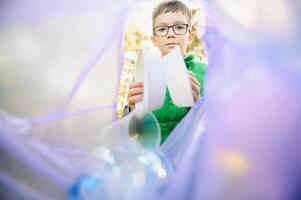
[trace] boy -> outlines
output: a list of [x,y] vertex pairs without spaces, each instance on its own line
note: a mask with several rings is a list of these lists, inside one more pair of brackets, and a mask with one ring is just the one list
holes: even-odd
[[[198,100],[203,92],[204,78],[206,69],[206,65],[195,60],[195,55],[193,54],[187,55],[187,47],[191,44],[195,37],[195,33],[191,31],[191,13],[183,2],[176,0],[169,1],[164,1],[161,3],[154,9],[152,18],[153,22],[153,35],[151,39],[154,45],[159,48],[162,56],[164,56],[171,52],[177,44],[179,46],[186,65],[188,69],[190,81],[193,93],[194,101]],[[177,107],[172,101],[168,90],[167,90],[163,106],[159,109],[152,111],[160,124],[161,132],[161,144],[164,142],[170,133],[188,112],[190,108],[184,107]],[[135,109],[135,103],[143,100],[143,82],[135,82],[130,84],[129,89],[129,93],[127,99],[130,111]]]

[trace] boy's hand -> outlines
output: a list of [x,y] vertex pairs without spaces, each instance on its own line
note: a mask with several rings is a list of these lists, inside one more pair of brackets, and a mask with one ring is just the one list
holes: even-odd
[[143,100],[143,92],[144,86],[143,82],[133,82],[135,83],[130,83],[129,88],[129,92],[127,97],[127,101],[129,106],[131,110],[134,110],[135,108],[135,104]]
[[200,91],[201,87],[199,82],[197,80],[193,72],[189,71],[188,73],[190,82],[192,89],[193,93],[194,101],[197,101],[200,97]]

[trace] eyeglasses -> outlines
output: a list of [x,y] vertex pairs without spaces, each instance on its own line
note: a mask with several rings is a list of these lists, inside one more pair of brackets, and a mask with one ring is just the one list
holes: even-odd
[[153,32],[155,36],[159,37],[163,37],[167,35],[169,33],[169,29],[172,28],[173,32],[177,35],[182,35],[186,33],[188,29],[189,24],[175,24],[177,25],[169,26],[157,26],[153,28]]

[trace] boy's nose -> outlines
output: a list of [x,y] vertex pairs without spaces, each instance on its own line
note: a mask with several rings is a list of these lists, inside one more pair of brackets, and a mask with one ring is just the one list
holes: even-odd
[[174,38],[176,36],[173,34],[169,34],[168,33],[167,38]]
[[176,37],[175,36],[175,34],[172,27],[168,27],[167,39],[168,38]]

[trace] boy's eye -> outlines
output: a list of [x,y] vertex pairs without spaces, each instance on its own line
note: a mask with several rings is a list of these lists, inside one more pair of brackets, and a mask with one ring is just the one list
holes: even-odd
[[161,32],[165,32],[167,29],[167,27],[159,27],[158,26],[157,31]]
[[186,29],[186,25],[175,25],[174,28],[178,30],[182,30]]

